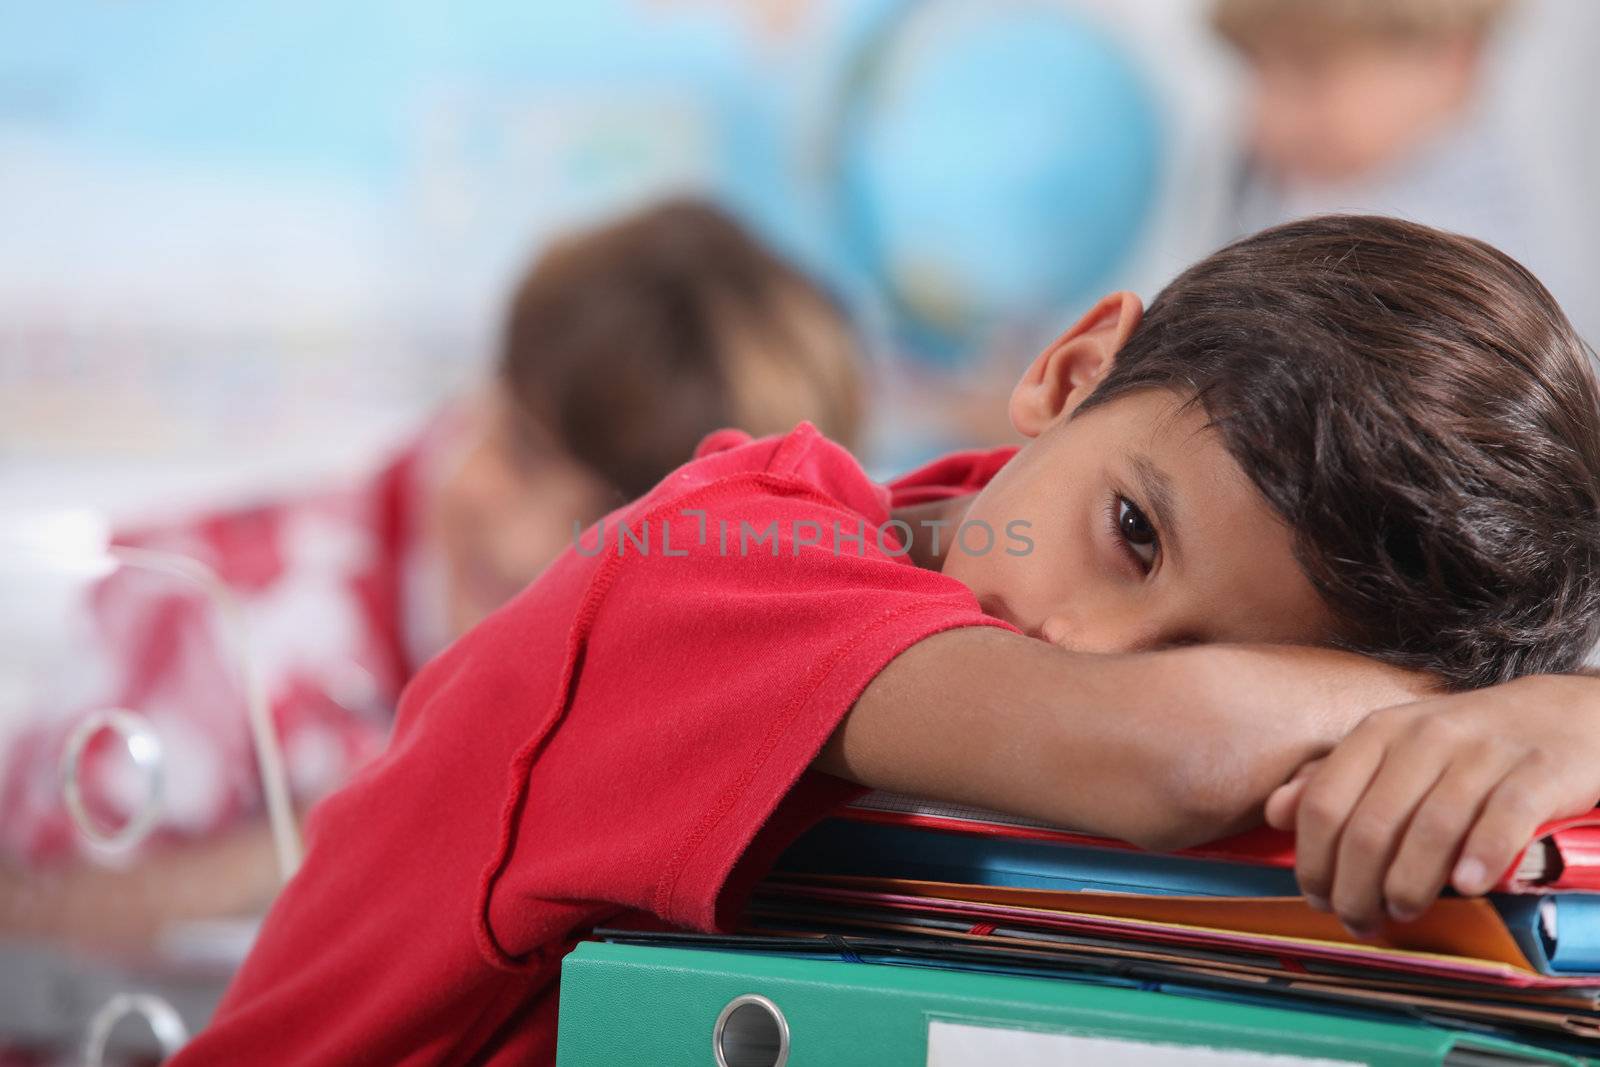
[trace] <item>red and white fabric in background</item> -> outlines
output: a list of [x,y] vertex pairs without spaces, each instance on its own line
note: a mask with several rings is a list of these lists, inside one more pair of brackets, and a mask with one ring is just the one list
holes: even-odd
[[[420,502],[439,434],[431,429],[366,483],[173,524],[118,533],[115,544],[191,557],[216,572],[242,608],[251,653],[267,693],[297,808],[328,793],[383,747],[400,690],[434,643],[419,631],[418,613],[438,614],[438,606],[412,604],[430,593],[420,549]],[[263,810],[263,791],[236,663],[221,645],[214,606],[177,579],[131,567],[116,571],[92,590],[89,607],[101,657],[110,662],[109,702],[147,715],[165,749],[164,809],[156,836],[169,840],[211,835]],[[58,770],[63,745],[76,715],[53,709],[22,729],[0,757],[0,856],[36,865],[73,856],[76,837],[63,803]],[[110,737],[102,737],[85,759],[85,797],[96,817],[118,824],[136,809],[145,786],[128,760],[112,757]]]

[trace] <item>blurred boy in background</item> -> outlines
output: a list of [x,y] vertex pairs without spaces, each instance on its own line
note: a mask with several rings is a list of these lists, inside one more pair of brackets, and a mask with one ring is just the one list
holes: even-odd
[[1247,152],[1238,205],[1237,231],[1247,232],[1293,218],[1335,211],[1364,211],[1399,216],[1479,237],[1520,256],[1530,253],[1526,205],[1510,155],[1478,105],[1489,43],[1510,4],[1507,0],[1215,0],[1212,25],[1245,59],[1253,82],[1247,131]]
[[[399,692],[420,665],[530,582],[580,528],[641,493],[689,458],[701,436],[728,424],[770,435],[809,419],[838,440],[854,440],[860,413],[857,339],[837,303],[728,216],[704,203],[677,200],[557,242],[542,255],[514,292],[493,379],[478,394],[452,406],[366,485],[120,535],[119,544],[182,554],[209,565],[239,598],[285,752],[292,791],[302,807],[337,786],[383,745]],[[42,865],[72,858],[74,838],[55,775],[68,722],[53,722],[22,734],[0,766],[0,851],[14,867],[0,874],[0,927],[112,944],[143,944],[170,917],[250,913],[266,905],[278,885],[249,728],[235,700],[208,700],[201,666],[170,662],[197,625],[194,603],[147,595],[119,574],[97,588],[93,610],[120,672],[115,700],[148,716],[169,753],[162,839],[188,845],[148,852],[136,877],[75,863],[45,875]],[[86,787],[92,807],[113,825],[131,816],[109,766],[90,757]]]
[[722,425],[791,429],[802,419],[856,438],[862,409],[857,338],[832,298],[722,213],[704,203],[676,202],[555,244],[524,280],[513,298],[498,376],[472,417],[474,431],[462,457],[453,459],[429,517],[444,571],[447,634],[422,644],[425,659],[514,595],[571,541],[575,530],[647,490],[689,457],[703,436]]

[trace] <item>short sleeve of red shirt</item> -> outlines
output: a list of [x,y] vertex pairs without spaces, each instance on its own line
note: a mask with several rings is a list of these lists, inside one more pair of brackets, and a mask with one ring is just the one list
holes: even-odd
[[[416,1056],[419,1046],[496,1059],[500,1045],[524,1055],[553,1047],[553,1011],[528,1007],[548,995],[561,955],[595,924],[641,914],[704,931],[732,922],[750,885],[791,839],[858,788],[807,768],[868,683],[900,652],[931,634],[959,626],[996,625],[963,585],[907,562],[889,528],[890,490],[870,482],[847,452],[804,425],[781,439],[713,435],[696,458],[648,495],[591,530],[529,590],[427,668],[404,701],[393,747],[377,765],[317,813],[308,865],[273,910],[256,951],[224,1003],[218,1028],[243,1015],[264,1027],[275,1018],[258,1006],[275,1000],[304,1010],[277,1020],[303,1030],[321,1014],[340,1031],[339,1050],[409,1049],[404,1062],[453,1062],[449,1055]],[[364,906],[351,931],[329,919],[353,901]],[[312,1006],[319,998],[359,997],[338,1015]],[[512,1035],[518,1026],[550,1031],[531,1042]],[[489,973],[500,974],[502,990],[489,993]],[[364,950],[379,958],[371,964],[349,958]],[[407,1032],[406,1046],[393,1046],[395,1027]]]
[[[583,660],[555,727],[524,756],[529,773],[516,775],[522,795],[501,871],[491,880],[486,916],[498,949],[518,958],[565,933],[541,901],[599,898],[651,913],[678,925],[708,930],[729,919],[737,894],[723,895],[737,863],[775,812],[780,824],[760,842],[773,847],[855,791],[853,786],[804,771],[867,684],[901,651],[930,634],[955,626],[990,624],[965,586],[905,561],[888,521],[888,494],[865,478],[849,455],[807,426],[774,444],[745,445],[742,469],[672,493],[581,547],[605,552],[573,652]],[[651,556],[635,554],[633,538],[647,534]]]

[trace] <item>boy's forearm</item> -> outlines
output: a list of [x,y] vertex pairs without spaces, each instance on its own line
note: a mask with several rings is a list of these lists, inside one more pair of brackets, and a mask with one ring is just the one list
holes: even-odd
[[1323,753],[1370,710],[1415,698],[1422,686],[1412,678],[1348,654],[1305,648],[1202,646],[1151,653],[1109,656],[1069,653],[1049,644],[996,630],[969,629],[933,636],[903,653],[870,685],[817,761],[818,768],[869,786],[984,806],[1154,846],[1171,847],[1216,837],[1255,820],[1267,795],[1303,762]]
[[1259,824],[1265,799],[1309,760],[1323,756],[1373,711],[1421,699],[1438,691],[1437,679],[1419,672],[1404,671],[1354,653],[1302,646],[1213,645],[1153,654],[1187,716],[1191,706],[1212,725],[1210,739],[1180,756],[1180,780],[1190,796],[1179,805],[1191,818],[1174,833],[1179,844],[1198,843]]

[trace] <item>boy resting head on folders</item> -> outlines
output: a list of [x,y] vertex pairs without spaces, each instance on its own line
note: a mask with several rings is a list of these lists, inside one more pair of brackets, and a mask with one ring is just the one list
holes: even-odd
[[407,691],[387,753],[312,815],[308,861],[275,905],[214,1021],[176,1063],[243,1062],[268,1041],[282,1062],[331,1062],[356,1050],[373,1062],[553,1063],[560,958],[599,923],[731,929],[751,888],[797,833],[869,787],[982,806],[1159,848],[1202,841],[1268,818],[1299,830],[1299,873],[1307,895],[1362,932],[1421,910],[1446,886],[1483,893],[1541,821],[1594,805],[1600,796],[1600,680],[1572,674],[1595,641],[1600,608],[1600,410],[1586,350],[1546,291],[1519,265],[1483,243],[1380,217],[1322,217],[1271,229],[1221,250],[1182,274],[1145,309],[1131,293],[1108,296],[1036,358],[1010,399],[1023,447],[949,456],[883,486],[809,424],[768,439],[720,431],[654,489],[590,528],[529,587],[431,663]]
[[[1600,601],[1600,422],[1589,354],[1547,291],[1521,266],[1484,243],[1389,219],[1327,216],[1278,227],[1229,246],[1182,274],[1144,311],[1129,293],[1108,297],[1037,359],[1011,397],[1012,422],[1032,440],[964,509],[963,520],[1031,517],[1041,549],[1027,556],[948,554],[942,569],[971,588],[986,608],[1028,633],[1075,652],[1123,653],[1238,642],[1331,646],[1420,673],[1442,694],[1575,670],[1596,641]],[[1532,678],[1516,685],[1413,703],[1369,717],[1325,759],[1307,763],[1265,809],[1273,824],[1298,830],[1299,877],[1314,906],[1335,908],[1356,931],[1371,931],[1384,908],[1393,919],[1415,918],[1451,878],[1462,893],[1484,892],[1511,861],[1539,820],[1590,808],[1600,792],[1593,727],[1600,723],[1600,681]],[[1224,733],[1210,750],[1217,776],[1242,773]]]

